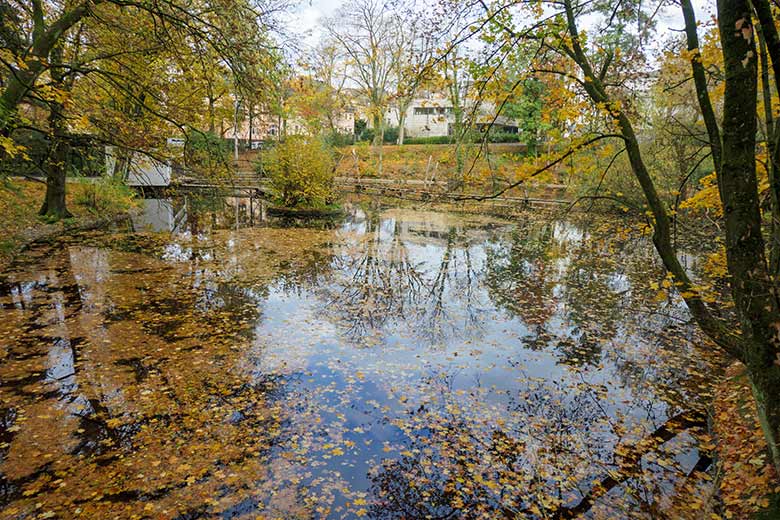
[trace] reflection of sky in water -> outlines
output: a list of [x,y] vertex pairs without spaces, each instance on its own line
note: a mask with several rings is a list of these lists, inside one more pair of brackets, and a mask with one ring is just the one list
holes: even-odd
[[[250,309],[248,344],[237,344],[224,369],[257,386],[272,378],[281,378],[284,439],[272,447],[267,466],[275,486],[309,488],[308,494],[328,488],[337,516],[356,512],[348,503],[372,490],[372,480],[384,460],[402,460],[404,453],[437,436],[433,429],[413,427],[415,415],[431,420],[458,420],[471,435],[488,441],[497,430],[516,436],[528,445],[528,466],[544,443],[533,436],[567,422],[574,424],[572,438],[590,450],[582,455],[609,463],[618,438],[613,423],[621,424],[621,432],[647,433],[681,408],[661,394],[663,386],[685,387],[686,372],[664,366],[665,344],[684,351],[688,330],[671,328],[686,317],[677,301],[657,302],[636,283],[657,276],[646,242],[619,245],[615,251],[589,246],[591,235],[569,222],[511,224],[487,218],[397,209],[367,212],[355,206],[342,224],[319,234],[289,259],[273,249],[303,236],[294,229],[269,237],[272,229],[221,230],[207,227],[184,205],[167,202],[147,205],[145,218],[170,234],[162,237],[155,254],[165,267],[147,267],[170,278],[155,283],[188,283],[182,290],[194,292],[193,309],[203,315]],[[113,332],[97,313],[109,316],[120,296],[107,290],[114,270],[141,268],[148,261],[104,247],[74,247],[69,250],[72,273],[86,313],[77,315],[92,340],[111,345]],[[46,377],[64,396],[79,391],[74,349],[64,333],[47,350]],[[106,376],[98,383],[107,400],[131,413],[133,393],[119,381]],[[222,512],[252,513],[268,502],[265,483],[257,482],[258,493]],[[117,315],[113,320],[166,332],[165,324],[143,322],[142,314]],[[575,480],[586,482],[600,475],[601,467],[582,460]],[[684,470],[696,462],[693,452],[682,441],[677,458]],[[121,362],[148,378],[150,357]],[[118,353],[108,348],[89,368],[97,372]],[[21,283],[12,295],[17,307],[34,284]],[[72,405],[91,409],[94,403],[74,394]],[[305,462],[284,462],[305,445]],[[58,322],[66,321],[62,300],[54,306]],[[661,310],[670,317],[641,315],[642,310]],[[239,423],[244,415],[236,410],[226,420]],[[177,301],[165,301],[175,321]],[[241,278],[260,271],[257,280]]]
[[[506,411],[530,379],[538,378],[539,384],[561,407],[580,406],[567,395],[583,383],[600,390],[592,396],[605,416],[657,421],[663,419],[667,406],[644,386],[634,390],[620,373],[619,356],[601,355],[600,362],[583,370],[570,370],[554,347],[561,338],[577,341],[582,335],[570,319],[566,304],[558,300],[543,321],[548,337],[545,348],[528,348],[525,341],[531,332],[522,317],[495,305],[485,276],[488,256],[507,249],[508,228],[426,220],[413,213],[372,220],[360,212],[340,228],[345,239],[331,264],[337,269],[314,286],[289,290],[273,287],[262,304],[263,316],[255,328],[255,343],[251,357],[254,371],[297,374],[298,396],[314,395],[314,409],[335,409],[344,413],[337,438],[355,441],[357,448],[345,457],[326,458],[322,472],[337,471],[356,489],[365,489],[367,470],[383,458],[394,456],[380,449],[389,442],[405,442],[392,420],[423,404],[435,394],[434,386],[446,381],[446,392],[467,407],[480,406],[470,411],[472,418],[513,421]],[[356,305],[343,299],[364,284],[370,292],[394,296],[399,288],[420,291],[402,307],[390,302],[378,305],[379,315],[353,314],[343,308],[360,311],[363,305],[377,305],[373,298],[360,294]],[[549,290],[542,298],[552,300],[565,297],[565,278],[573,259],[567,255],[547,260],[555,267],[546,271]],[[601,339],[607,349],[620,348],[621,344],[649,344],[656,339],[642,337],[619,318],[613,333]],[[549,240],[562,249],[574,247],[584,239],[585,233],[573,226],[555,222]],[[609,271],[595,274],[602,280],[601,290],[628,294],[632,284],[628,273]],[[531,261],[524,267],[532,276],[540,276],[542,267]],[[604,431],[594,435],[607,445],[615,441]],[[367,272],[364,265],[375,261],[376,274]],[[368,320],[370,325],[356,328],[354,321]],[[325,412],[323,425],[334,419]],[[334,434],[323,428],[324,438]],[[417,286],[409,281],[416,276]]]

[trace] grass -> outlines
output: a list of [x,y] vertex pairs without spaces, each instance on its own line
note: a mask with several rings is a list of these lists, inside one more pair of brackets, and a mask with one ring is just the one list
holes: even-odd
[[[0,221],[0,265],[5,265],[24,244],[54,222],[38,215],[45,193],[46,188],[43,183],[32,181],[5,179],[0,179],[0,213],[3,217]],[[136,204],[132,190],[108,180],[100,180],[92,182],[82,179],[67,183],[67,206],[73,217],[63,221],[64,227],[76,225],[81,221],[96,217],[110,217],[126,213]]]
[[[387,145],[383,146],[383,178],[408,179],[425,179],[427,174],[429,178],[435,173],[437,179],[445,180],[449,174],[455,170],[456,162],[455,145],[412,145]],[[488,156],[476,145],[464,145],[463,150],[467,181],[477,184],[493,180],[508,179],[513,177],[513,173],[524,159],[524,155],[518,145],[504,144],[492,144]],[[337,164],[337,176],[355,176],[358,172],[361,177],[377,177],[377,157],[371,147],[364,143],[360,143],[354,146],[336,148]]]

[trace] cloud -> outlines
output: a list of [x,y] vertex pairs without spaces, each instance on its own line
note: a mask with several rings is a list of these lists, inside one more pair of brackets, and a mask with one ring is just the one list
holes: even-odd
[[292,13],[287,25],[290,32],[301,37],[303,45],[314,46],[320,39],[323,32],[322,23],[323,19],[333,15],[341,4],[341,0],[321,0],[317,1],[304,2]]

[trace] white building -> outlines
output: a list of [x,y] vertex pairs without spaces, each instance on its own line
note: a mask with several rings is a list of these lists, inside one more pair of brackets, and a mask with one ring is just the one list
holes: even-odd
[[[137,152],[132,152],[126,173],[126,183],[130,186],[157,187],[165,187],[170,185],[172,176],[172,169],[171,165],[153,158],[147,155]],[[116,174],[117,162],[117,150],[115,146],[106,146],[105,150],[106,172],[107,176],[112,177]]]
[[[283,131],[288,135],[307,135],[310,131],[305,121],[301,118],[294,115],[285,118],[269,113],[254,114],[251,131],[247,117],[239,125],[238,138],[243,142],[247,142],[251,139],[254,144],[266,140],[276,140]],[[346,109],[335,114],[332,122],[335,132],[345,135],[350,135],[354,134],[355,116],[354,110]],[[324,121],[320,124],[325,128],[329,127],[330,122]],[[226,135],[228,139],[233,138],[232,128]]]
[[[446,96],[439,94],[428,94],[427,96],[415,98],[406,111],[404,124],[406,137],[436,137],[452,135],[454,130],[455,120],[453,105]],[[485,101],[476,101],[468,99],[464,104],[463,111],[463,119],[476,129],[481,130],[486,127],[492,126],[493,131],[512,133],[518,133],[519,129],[518,122],[505,116],[495,117],[496,106],[492,103]],[[389,108],[384,122],[391,127],[399,126],[400,119],[398,106]],[[367,119],[370,127],[371,120]]]

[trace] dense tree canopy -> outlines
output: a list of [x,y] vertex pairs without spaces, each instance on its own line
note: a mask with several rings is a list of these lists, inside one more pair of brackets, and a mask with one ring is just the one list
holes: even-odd
[[6,157],[24,153],[24,144],[17,140],[23,130],[43,135],[50,144],[44,169],[50,187],[42,212],[56,217],[68,213],[64,205],[64,177],[68,169],[64,151],[74,134],[85,133],[94,136],[101,143],[119,147],[118,171],[124,175],[130,155],[137,152],[161,156],[166,137],[188,135],[194,131],[217,131],[217,122],[232,121],[235,99],[252,99],[256,103],[273,98],[272,87],[281,56],[272,37],[278,29],[277,15],[287,7],[283,2],[190,2],[184,3],[89,1],[73,4],[35,1],[31,2],[3,2],[4,22],[0,104],[0,137]]

